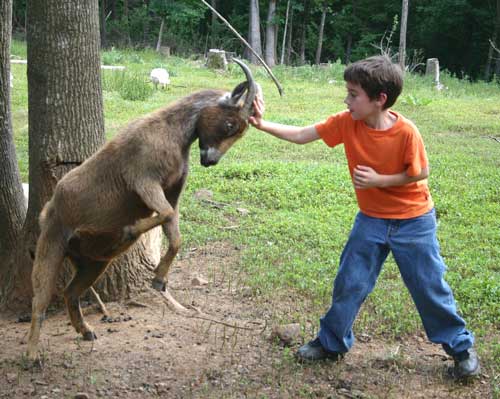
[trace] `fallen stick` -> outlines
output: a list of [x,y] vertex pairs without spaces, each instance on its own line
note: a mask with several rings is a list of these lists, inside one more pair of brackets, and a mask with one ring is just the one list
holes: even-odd
[[[192,312],[178,302],[170,293],[167,288],[165,291],[154,291],[159,293],[168,306],[177,313],[188,318],[193,318],[208,321],[238,330],[256,331],[259,330],[264,331],[267,325],[267,322],[263,328],[254,328],[241,326],[234,324],[215,319],[204,313],[199,309],[193,306],[189,306]],[[253,324],[259,324],[256,322],[252,321]]]

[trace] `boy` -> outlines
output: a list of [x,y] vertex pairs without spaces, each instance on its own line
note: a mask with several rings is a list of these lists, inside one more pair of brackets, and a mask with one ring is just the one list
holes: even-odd
[[376,56],[352,64],[346,68],[344,75],[347,91],[345,103],[349,109],[329,117],[326,121],[305,127],[288,126],[262,120],[265,105],[260,98],[256,99],[254,116],[249,119],[252,125],[281,139],[300,144],[308,143],[321,138],[330,148],[343,143],[360,211],[357,215],[350,236],[341,256],[339,269],[335,280],[331,307],[320,321],[320,329],[317,337],[299,349],[296,355],[301,361],[314,361],[326,359],[338,360],[352,347],[354,340],[352,326],[361,305],[372,290],[387,255],[391,251],[418,310],[428,337],[432,342],[441,344],[446,352],[455,359],[454,373],[459,378],[477,375],[480,370],[479,360],[473,347],[474,337],[465,327],[465,322],[457,313],[454,299],[450,288],[443,278],[445,266],[439,252],[439,247],[436,237],[436,217],[427,182],[429,168],[422,137],[413,123],[390,109],[402,91],[403,79],[401,70],[386,57]]

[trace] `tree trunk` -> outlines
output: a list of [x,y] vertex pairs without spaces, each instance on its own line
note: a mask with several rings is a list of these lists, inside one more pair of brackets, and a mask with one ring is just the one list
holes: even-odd
[[116,0],[107,0],[109,1],[109,5],[108,9],[110,10],[110,19],[112,20],[116,20],[117,18],[117,7]]
[[286,59],[286,64],[290,66],[291,61],[292,45],[293,23],[293,17],[294,15],[293,8],[292,6],[289,22],[289,32],[287,40]]
[[[490,43],[489,46],[487,61],[485,66],[484,77],[483,77],[485,81],[489,81],[491,76],[492,62],[493,64],[494,54],[494,49],[493,47]],[[493,44],[497,43],[496,42],[496,32],[495,32],[491,40],[492,40]]]
[[0,295],[0,304],[5,300],[7,287],[11,286],[10,278],[12,269],[15,263],[16,249],[21,237],[26,208],[16,156],[14,143],[10,107],[10,48],[12,25],[12,0],[0,0],[0,12],[2,19],[0,26],[0,155],[0,251]]
[[106,0],[101,0],[100,15],[100,38],[101,48],[106,48],[107,46],[106,24]]
[[123,17],[124,19],[126,32],[125,33],[128,46],[132,46],[132,43],[130,35],[129,13],[128,8],[128,0],[123,0]]
[[[350,63],[351,54],[352,50],[352,45],[353,39],[352,30],[349,30],[348,36],[347,37],[347,41],[345,57],[345,63],[346,65]],[[354,22],[356,18],[356,12],[357,0],[353,0],[352,3],[352,18]]]
[[162,39],[163,30],[164,26],[164,21],[165,21],[163,17],[162,18],[159,32],[158,39],[156,47],[156,52],[159,52],[161,47]]
[[322,13],[319,31],[318,38],[318,42],[315,60],[315,64],[320,64],[321,59],[322,47],[324,31],[324,28],[328,6],[327,2],[326,1],[323,5]]
[[281,52],[280,64],[282,65],[284,64],[285,48],[286,41],[287,35],[288,24],[290,5],[290,1],[292,0],[288,0],[287,4],[285,20],[285,24],[283,36]]
[[[148,46],[149,38],[149,24],[147,19],[146,18],[143,22],[143,42],[144,46]],[[149,14],[149,0],[143,0],[143,6],[145,9],[147,14]]]
[[[217,47],[218,33],[218,25],[217,16],[213,11],[211,15],[210,40],[210,46],[213,50]],[[211,0],[211,6],[215,9],[217,10],[217,0]]]
[[408,0],[403,0],[402,3],[401,26],[400,32],[399,53],[399,64],[403,73],[405,70],[406,46],[407,25],[408,13]]
[[[26,309],[30,303],[32,294],[31,283],[32,260],[39,232],[38,217],[43,206],[50,198],[57,181],[72,168],[80,164],[97,150],[104,142],[104,127],[100,69],[98,0],[89,1],[84,7],[79,0],[61,2],[28,0],[28,71],[30,195],[27,214],[23,229],[23,242],[18,249],[19,254],[17,268],[13,270],[14,282],[9,290],[9,307]],[[107,289],[102,296],[106,299],[119,299],[141,286],[147,273],[153,266],[149,255],[143,250],[145,245],[143,240],[115,262],[120,264],[120,268],[112,267],[100,284]],[[62,288],[68,278],[69,270],[66,266],[67,273],[62,273],[58,288]],[[145,257],[149,261],[142,262]]]
[[[500,0],[497,0],[496,3],[497,12],[496,17],[496,24],[495,35],[496,41],[494,42],[497,49],[498,48],[499,48],[498,44],[500,36]],[[500,54],[496,54],[495,73],[497,77],[498,80],[500,76]]]
[[265,56],[265,60],[269,67],[275,66],[276,62],[276,42],[277,44],[276,35],[276,28],[277,26],[275,21],[276,13],[276,6],[277,0],[270,0],[269,4],[267,20],[266,31],[266,41]]
[[[255,52],[260,56],[262,56],[261,38],[260,29],[260,17],[259,4],[258,0],[250,0],[249,26],[249,38],[248,42]],[[251,52],[247,50],[246,53],[248,58],[251,63],[256,64],[259,62],[256,56]]]
[[303,20],[301,33],[300,46],[300,61],[301,65],[304,65],[306,61],[305,57],[306,41],[307,27],[309,22],[310,6],[310,0],[304,0],[304,7]]
[[352,50],[352,39],[353,41],[352,33],[349,32],[348,34],[346,48],[345,59],[345,63],[346,65],[350,63],[351,54]]

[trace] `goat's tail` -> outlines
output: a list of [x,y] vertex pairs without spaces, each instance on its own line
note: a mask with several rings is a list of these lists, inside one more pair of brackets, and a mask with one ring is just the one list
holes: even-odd
[[28,358],[35,360],[37,357],[37,349],[40,333],[41,324],[45,316],[45,312],[53,294],[59,272],[65,256],[65,243],[62,228],[49,202],[42,212],[40,219],[41,232],[37,243],[32,275],[33,294],[31,327],[28,345]]

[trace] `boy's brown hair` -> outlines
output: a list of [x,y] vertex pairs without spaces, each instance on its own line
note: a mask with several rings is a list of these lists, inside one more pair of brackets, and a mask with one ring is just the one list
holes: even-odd
[[387,100],[384,106],[384,110],[390,107],[395,103],[403,88],[403,75],[400,66],[395,64],[386,56],[374,56],[356,62],[348,66],[344,72],[344,81],[352,83],[359,84],[371,100],[377,100],[382,92],[387,95]]

